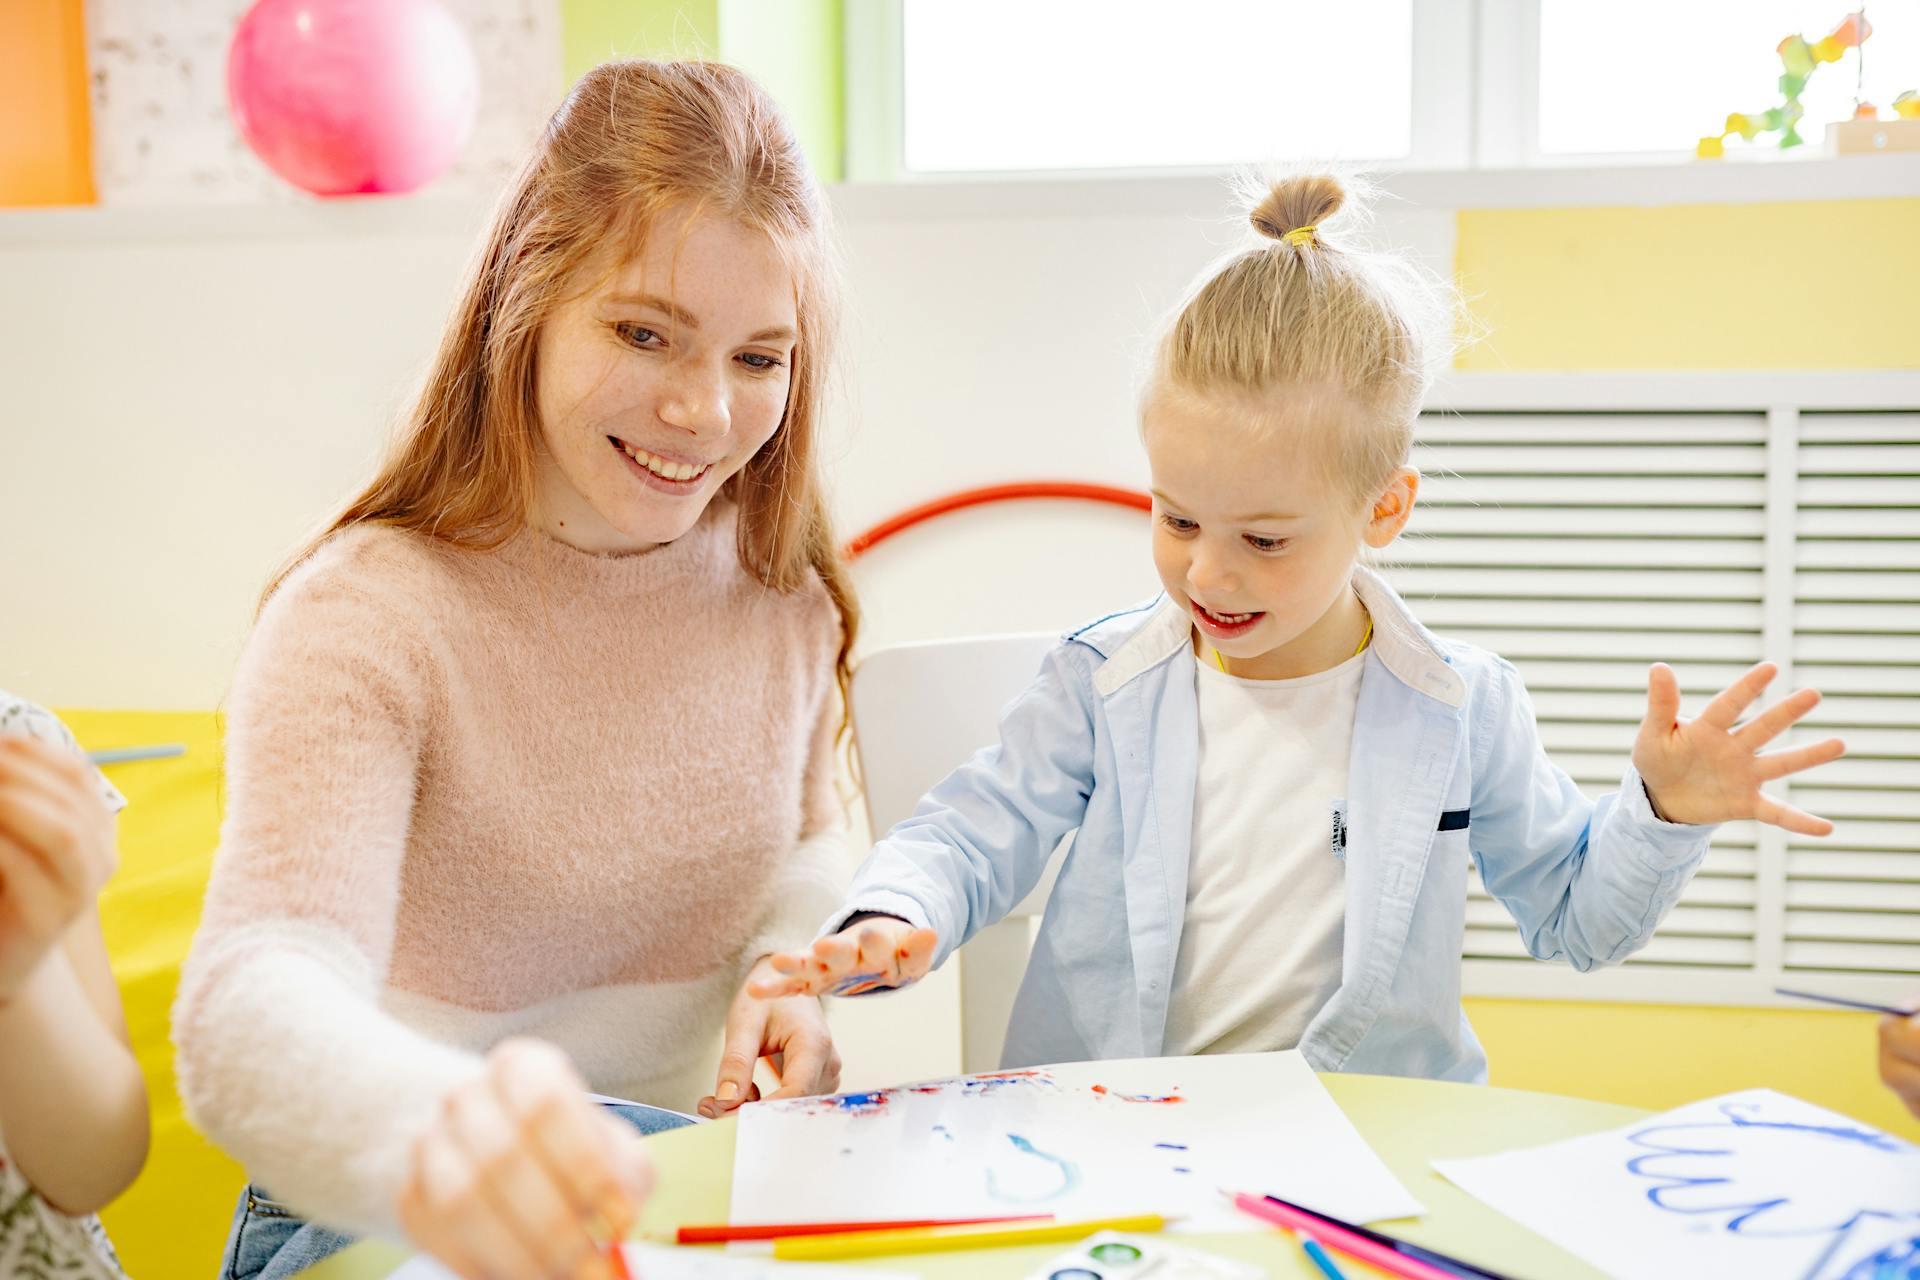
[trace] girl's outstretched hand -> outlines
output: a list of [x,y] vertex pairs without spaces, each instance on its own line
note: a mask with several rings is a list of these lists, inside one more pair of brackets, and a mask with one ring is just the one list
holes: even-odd
[[1760,749],[1807,714],[1821,699],[1817,690],[1799,689],[1736,728],[1736,719],[1760,696],[1777,671],[1775,664],[1762,661],[1716,696],[1696,720],[1679,720],[1680,692],[1673,669],[1659,662],[1650,669],[1648,708],[1631,755],[1657,815],[1668,822],[1703,824],[1750,818],[1801,834],[1826,835],[1833,831],[1833,823],[1778,801],[1760,791],[1761,784],[1831,761],[1844,753],[1844,743],[1836,737],[1796,749],[1760,754]]
[[748,984],[747,993],[765,1000],[800,994],[817,995],[855,995],[877,989],[905,986],[928,973],[938,937],[932,929],[917,929],[896,917],[876,915],[855,920],[839,932],[816,940],[809,951],[778,953],[768,959],[773,973]]

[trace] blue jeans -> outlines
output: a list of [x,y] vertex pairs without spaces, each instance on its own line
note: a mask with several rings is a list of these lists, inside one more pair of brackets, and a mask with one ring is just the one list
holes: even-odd
[[[306,1221],[250,1183],[239,1197],[220,1269],[220,1280],[284,1280],[355,1242],[353,1238]],[[645,1106],[607,1105],[607,1109],[627,1121],[645,1135],[693,1124],[691,1118],[673,1111]]]

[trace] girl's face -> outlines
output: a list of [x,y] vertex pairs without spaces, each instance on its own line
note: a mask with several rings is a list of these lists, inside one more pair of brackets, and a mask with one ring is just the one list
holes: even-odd
[[1329,434],[1328,415],[1352,412],[1344,397],[1329,393],[1295,395],[1261,411],[1258,426],[1248,420],[1256,410],[1238,399],[1208,397],[1163,386],[1147,396],[1141,421],[1153,480],[1155,565],[1169,597],[1186,608],[1200,637],[1229,659],[1232,672],[1252,677],[1283,678],[1321,671],[1350,655],[1361,613],[1349,584],[1361,543],[1382,547],[1392,540],[1410,513],[1418,474],[1404,468],[1377,502],[1355,503],[1343,488],[1327,483],[1307,442]]
[[537,389],[541,427],[534,523],[562,542],[595,553],[640,551],[677,539],[695,524],[716,492],[774,435],[785,415],[797,328],[795,281],[771,240],[737,222],[670,206],[661,216],[641,252],[588,292],[560,306],[539,339]]

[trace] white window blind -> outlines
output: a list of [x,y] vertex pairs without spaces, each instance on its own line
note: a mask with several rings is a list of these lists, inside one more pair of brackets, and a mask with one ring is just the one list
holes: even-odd
[[1688,716],[1753,662],[1769,656],[1786,669],[1767,700],[1805,683],[1827,695],[1804,730],[1772,748],[1838,733],[1850,742],[1848,758],[1776,787],[1787,801],[1836,821],[1835,835],[1816,842],[1743,821],[1721,828],[1701,869],[1651,943],[1621,968],[1585,975],[1531,960],[1506,912],[1472,880],[1464,958],[1468,990],[1482,994],[1771,1003],[1771,988],[1782,982],[1893,1000],[1920,988],[1920,413],[1826,413],[1777,408],[1742,412],[1464,412],[1427,415],[1420,425],[1416,461],[1426,477],[1412,525],[1384,562],[1387,574],[1431,627],[1507,656],[1526,678],[1547,750],[1590,796],[1617,788],[1644,707],[1647,664],[1664,659],[1678,670]]

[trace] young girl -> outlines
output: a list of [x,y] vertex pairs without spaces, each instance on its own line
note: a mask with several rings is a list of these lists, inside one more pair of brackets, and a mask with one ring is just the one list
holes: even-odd
[[182,1092],[197,1123],[250,1170],[221,1274],[231,1280],[287,1276],[360,1233],[403,1234],[465,1276],[606,1275],[599,1244],[631,1224],[650,1177],[634,1129],[590,1103],[586,1088],[650,1104],[626,1118],[655,1129],[750,1099],[756,1059],[775,1057],[784,1094],[832,1089],[839,1071],[817,999],[766,1004],[740,994],[759,957],[805,941],[840,896],[845,853],[833,758],[841,674],[857,618],[834,549],[815,466],[834,284],[818,187],[772,102],[742,74],[714,64],[622,62],[589,71],[556,114],[488,232],[405,431],[373,482],[270,587],[228,702],[226,826],[175,1015]]
[[145,1161],[149,1137],[148,1101],[106,955],[95,899],[116,865],[114,816],[126,802],[84,757],[65,726],[45,710],[0,691],[0,1276],[39,1274],[94,1280],[123,1276],[94,1213],[129,1187]]
[[1346,196],[1332,177],[1283,180],[1250,213],[1266,243],[1230,258],[1193,291],[1163,336],[1141,411],[1154,491],[1154,557],[1166,594],[1071,632],[1003,717],[1000,741],[944,780],[871,852],[842,907],[810,951],[777,956],[759,995],[868,990],[913,981],[1029,893],[1063,835],[1078,829],[1047,906],[1007,1035],[1005,1063],[1300,1048],[1315,1068],[1482,1081],[1486,1062],[1459,1004],[1469,854],[1537,958],[1564,958],[1580,970],[1619,960],[1644,944],[1701,859],[1713,823],[1749,817],[1814,834],[1831,828],[1760,793],[1759,784],[1839,755],[1838,741],[1767,756],[1755,752],[1818,701],[1810,689],[1735,727],[1774,670],[1762,663],[1684,723],[1672,670],[1652,667],[1648,709],[1620,792],[1590,803],[1543,752],[1520,677],[1497,655],[1431,635],[1358,554],[1392,542],[1412,512],[1420,476],[1407,465],[1426,364],[1396,263],[1343,250],[1324,231]]

